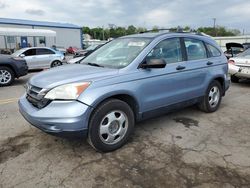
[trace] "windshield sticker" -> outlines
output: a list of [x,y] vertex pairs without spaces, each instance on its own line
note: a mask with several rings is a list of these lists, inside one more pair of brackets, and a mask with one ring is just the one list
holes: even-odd
[[145,45],[145,42],[144,41],[140,41],[136,42],[134,41],[132,41],[128,43],[128,46],[132,46],[141,47]]

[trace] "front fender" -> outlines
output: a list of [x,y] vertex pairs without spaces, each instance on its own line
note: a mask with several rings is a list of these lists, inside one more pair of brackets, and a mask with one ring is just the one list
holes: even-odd
[[[117,95],[127,95],[133,98],[137,103],[139,109],[137,110],[140,110],[140,105],[141,107],[140,101],[139,101],[133,86],[128,87],[127,83],[120,87],[113,85],[97,88],[89,88],[79,96],[78,100],[90,106],[95,108],[96,107],[103,101],[106,99],[110,98]],[[113,89],[116,88],[115,90]]]

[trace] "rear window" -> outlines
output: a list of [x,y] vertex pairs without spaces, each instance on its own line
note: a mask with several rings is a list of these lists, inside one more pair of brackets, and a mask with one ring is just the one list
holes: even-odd
[[51,54],[55,54],[52,50],[46,49],[40,48],[42,49],[36,49],[37,51],[36,50],[37,55],[42,55]]
[[185,38],[184,41],[187,53],[188,60],[196,60],[203,59],[207,58],[206,49],[203,42],[199,40],[195,39]]
[[209,44],[206,44],[208,50],[210,54],[210,56],[215,57],[217,57],[221,55],[221,52],[215,47]]

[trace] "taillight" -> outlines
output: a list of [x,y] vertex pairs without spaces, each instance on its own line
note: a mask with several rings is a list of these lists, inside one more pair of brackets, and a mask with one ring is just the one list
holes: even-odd
[[235,65],[235,61],[233,60],[228,60],[228,64],[232,64]]

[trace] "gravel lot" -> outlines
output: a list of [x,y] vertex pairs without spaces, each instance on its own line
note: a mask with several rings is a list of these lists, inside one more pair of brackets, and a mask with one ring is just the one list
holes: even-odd
[[218,111],[211,114],[202,113],[194,107],[181,110],[161,117],[138,123],[133,136],[129,143],[122,148],[114,152],[105,154],[98,153],[91,148],[85,140],[71,140],[59,138],[48,135],[29,125],[18,112],[17,100],[24,92],[23,86],[31,75],[37,73],[33,73],[16,81],[14,85],[10,87],[0,88],[0,187],[109,187],[209,187],[217,188],[244,187],[250,187],[250,82],[244,82],[237,84],[232,84]]

